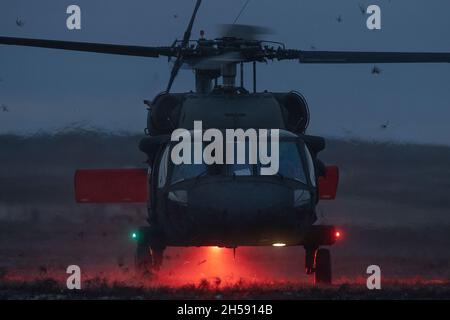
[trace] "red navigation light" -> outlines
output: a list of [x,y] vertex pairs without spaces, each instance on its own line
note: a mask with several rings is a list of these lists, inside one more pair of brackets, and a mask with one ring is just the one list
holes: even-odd
[[334,200],[336,197],[339,179],[339,170],[337,166],[326,166],[326,173],[324,177],[319,177],[318,184],[319,198],[323,200]]

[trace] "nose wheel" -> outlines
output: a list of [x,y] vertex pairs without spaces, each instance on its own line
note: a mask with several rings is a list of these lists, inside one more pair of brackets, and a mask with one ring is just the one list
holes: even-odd
[[331,258],[329,249],[317,249],[315,259],[315,263],[314,284],[320,284],[331,285],[332,281]]
[[159,271],[162,265],[164,249],[153,248],[150,246],[138,245],[136,250],[135,263],[137,272],[142,275],[151,275]]
[[306,274],[310,275],[313,274],[314,276],[314,285],[331,285],[332,281],[332,276],[331,259],[330,250],[326,249],[314,247],[305,247],[305,264]]
[[153,231],[149,228],[145,227],[140,229],[138,235],[135,259],[135,264],[136,270],[139,275],[147,276],[156,274],[160,270],[163,260],[163,256],[165,247],[162,243],[161,238],[157,236],[157,233]]
[[314,285],[330,285],[332,282],[332,272],[330,251],[328,249],[320,248],[320,246],[328,246],[332,245],[341,237],[341,233],[336,230],[334,226],[320,225],[315,225],[310,229],[305,238],[304,244],[305,252],[305,267],[307,275],[314,274]]

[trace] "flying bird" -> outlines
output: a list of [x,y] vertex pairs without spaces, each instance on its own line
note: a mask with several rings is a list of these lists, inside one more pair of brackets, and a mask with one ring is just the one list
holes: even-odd
[[173,17],[175,19],[179,18],[178,17],[178,14],[174,14]]
[[207,262],[207,260],[203,260],[201,261],[197,264],[198,266],[203,264]]
[[366,14],[366,10],[365,6],[360,3],[357,5],[359,5],[359,9],[360,9],[362,15],[365,15]]
[[217,286],[215,287],[219,287],[222,281],[221,278],[217,277],[214,278],[214,284]]
[[338,23],[341,23],[343,20],[342,15],[339,15],[336,19]]
[[5,105],[2,104],[1,107],[2,112],[10,112],[9,108]]
[[353,131],[349,129],[345,128],[342,128],[342,132],[343,130],[344,134],[349,135],[353,135]]
[[16,20],[16,25],[19,27],[23,27],[25,24],[25,22],[18,17]]
[[43,266],[39,266],[38,271],[42,274],[40,275],[44,275],[47,274],[48,270],[47,267]]
[[117,259],[117,264],[119,268],[121,268],[125,266],[125,260],[123,256],[119,256]]
[[381,127],[382,130],[383,128],[383,130],[388,128],[389,124],[389,121],[387,121],[387,122],[383,124],[379,127]]
[[375,65],[372,69],[371,73],[375,75],[381,74],[382,70],[378,67],[376,66]]

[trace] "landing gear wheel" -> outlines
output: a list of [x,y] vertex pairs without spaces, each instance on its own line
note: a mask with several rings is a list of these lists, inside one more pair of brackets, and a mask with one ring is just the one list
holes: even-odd
[[156,272],[160,270],[162,264],[163,258],[163,254],[164,250],[150,247],[146,245],[140,245],[138,244],[136,252],[135,263],[137,272],[141,275],[152,275]]
[[157,248],[151,247],[150,250],[153,262],[152,267],[154,272],[155,271],[159,271],[161,267],[163,261],[163,257],[164,249],[162,248]]
[[158,233],[154,232],[148,227],[140,228],[139,235],[136,252],[135,260],[136,270],[139,275],[146,276],[150,276],[154,275],[158,271],[159,271],[163,261],[163,257],[165,246],[163,246],[161,241],[161,237],[157,237]]
[[315,256],[315,267],[314,282],[316,285],[319,284],[330,285],[332,281],[331,261],[330,252],[328,249],[318,249]]
[[313,247],[305,247],[305,270],[307,275],[313,274],[314,272],[314,266],[315,254],[317,250],[317,248]]
[[135,264],[136,270],[139,275],[145,276],[152,275],[153,267],[153,257],[151,253],[150,248],[148,245],[138,243],[136,251],[135,260]]

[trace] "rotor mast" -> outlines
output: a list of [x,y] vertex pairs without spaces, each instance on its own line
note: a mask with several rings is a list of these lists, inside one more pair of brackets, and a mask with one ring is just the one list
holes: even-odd
[[213,81],[219,77],[220,75],[217,71],[213,70],[204,70],[199,69],[195,70],[195,76],[196,92],[198,93],[205,94],[211,92],[213,88]]
[[225,89],[231,89],[235,87],[237,70],[237,66],[236,63],[227,63],[229,64],[224,64],[221,66],[221,70],[223,81],[223,85]]
[[[213,82],[214,80],[220,77],[222,78],[222,85],[225,91],[231,91],[236,88],[237,68],[237,62],[233,62],[231,63],[223,63],[220,67],[220,69],[213,69],[209,70],[199,69],[195,69],[196,92],[202,94],[206,94],[212,91],[213,87],[214,89]],[[240,62],[240,87],[243,87],[244,79],[243,67],[244,63]]]
[[195,69],[196,92],[202,94],[207,94],[213,90],[213,81],[221,76],[223,80],[223,88],[226,90],[231,90],[236,87],[237,63],[228,63],[222,65],[220,69],[215,70],[211,70]]

